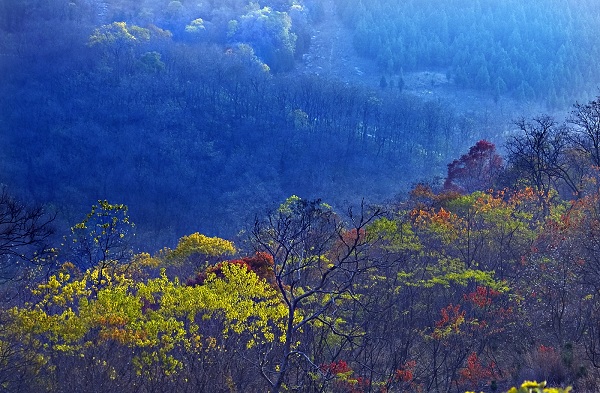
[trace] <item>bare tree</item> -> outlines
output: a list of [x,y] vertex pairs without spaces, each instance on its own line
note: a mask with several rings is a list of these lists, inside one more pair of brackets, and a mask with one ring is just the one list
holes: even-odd
[[572,139],[576,147],[587,155],[593,166],[600,167],[600,97],[586,104],[575,104],[568,122],[572,125],[571,129]]
[[573,170],[572,163],[568,158],[568,154],[571,149],[567,129],[559,125],[552,117],[545,115],[534,118],[530,121],[523,119],[514,122],[520,132],[509,139],[506,146],[509,153],[509,161],[513,168],[517,169],[533,189],[545,198],[549,195],[551,190],[561,191],[561,187],[565,186],[576,195],[580,196],[581,186]]
[[[3,306],[8,308],[7,300],[13,300],[18,298],[18,293],[25,286],[9,284],[12,282],[30,277],[30,273],[40,267],[47,266],[53,262],[55,251],[49,244],[54,231],[52,224],[56,214],[49,214],[40,206],[30,207],[20,202],[8,193],[6,187],[0,187],[0,281],[2,292]],[[23,350],[18,340],[4,340],[8,331],[8,315],[3,308],[0,312],[0,334],[3,338],[0,342],[0,384],[4,385],[8,383],[21,387],[26,386],[29,376],[26,371],[30,365],[35,362],[34,354]]]
[[303,368],[314,372],[318,371],[317,361],[303,348],[307,343],[296,344],[302,331],[308,329],[312,322],[318,321],[331,332],[351,340],[351,333],[336,331],[336,326],[326,317],[335,312],[338,303],[344,298],[352,297],[353,285],[357,277],[371,267],[372,263],[367,256],[368,243],[365,238],[365,227],[383,213],[378,209],[370,209],[362,204],[359,215],[348,211],[349,222],[347,226],[330,207],[318,201],[308,201],[295,197],[291,197],[263,221],[257,220],[252,233],[253,242],[257,250],[269,253],[273,257],[276,285],[288,310],[285,332],[285,343],[267,352],[261,360],[261,373],[270,385],[272,392],[279,392],[295,362],[304,363]]
[[42,206],[29,207],[17,200],[9,194],[4,186],[0,191],[0,283],[21,278],[26,274],[29,268],[49,264],[52,259],[54,252],[49,243],[54,231],[52,223],[55,218],[55,214],[48,214]]

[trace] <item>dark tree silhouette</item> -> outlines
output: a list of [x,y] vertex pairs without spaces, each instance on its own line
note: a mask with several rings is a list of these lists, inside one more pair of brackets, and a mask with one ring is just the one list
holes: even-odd
[[552,117],[546,115],[535,118],[531,121],[521,119],[515,122],[520,132],[509,139],[507,143],[508,157],[512,167],[520,172],[522,178],[542,196],[548,196],[552,190],[560,191],[565,186],[576,195],[580,195],[581,188],[573,171],[573,166],[568,154],[571,149],[566,128],[559,126]]
[[52,225],[55,215],[49,214],[41,206],[29,207],[19,201],[9,194],[5,187],[0,190],[0,283],[21,278],[30,267],[50,264],[54,250],[49,245],[49,239],[54,232]]
[[569,122],[573,125],[571,132],[575,146],[589,156],[592,165],[600,168],[600,97],[586,104],[575,104]]
[[[252,240],[257,251],[264,253],[272,258],[276,286],[288,310],[285,332],[285,340],[279,351],[267,352],[260,361],[261,373],[271,387],[271,392],[279,392],[295,365],[318,371],[319,359],[312,358],[306,346],[294,346],[300,335],[314,320],[326,324],[325,316],[335,313],[336,302],[351,293],[357,277],[373,266],[366,253],[368,246],[365,236],[365,228],[383,213],[378,208],[370,209],[363,205],[359,214],[353,214],[350,210],[348,219],[351,224],[347,226],[330,207],[319,200],[309,201],[293,196],[265,219],[256,221],[252,234]],[[351,336],[337,331],[331,326],[332,332],[342,340],[352,340]]]

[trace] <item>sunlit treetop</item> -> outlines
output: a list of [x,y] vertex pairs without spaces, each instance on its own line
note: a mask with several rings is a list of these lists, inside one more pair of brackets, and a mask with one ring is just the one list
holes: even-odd
[[[160,365],[160,371],[168,374],[176,372],[185,365],[175,354],[181,351],[192,352],[202,350],[203,342],[209,339],[220,341],[232,335],[239,337],[247,348],[284,340],[282,321],[287,314],[275,289],[251,270],[237,263],[223,263],[218,273],[209,272],[202,285],[189,286],[168,278],[163,272],[156,278],[141,280],[130,279],[125,273],[116,273],[108,269],[91,269],[78,277],[69,265],[33,290],[33,295],[38,299],[22,307],[16,307],[10,310],[11,321],[10,330],[42,352],[50,350],[84,357],[87,349],[105,344],[135,349],[132,362],[137,369],[154,364]],[[103,281],[101,288],[96,285],[101,276]],[[221,345],[214,350],[228,350]]]
[[171,263],[178,264],[195,255],[210,257],[224,258],[236,254],[237,251],[233,243],[233,242],[216,237],[209,237],[199,233],[195,233],[190,235],[181,237],[175,249],[166,251],[166,259]]
[[89,38],[88,44],[89,46],[102,45],[118,45],[116,46],[134,44],[139,42],[148,41],[150,38],[150,30],[135,25],[129,26],[124,22],[114,22],[111,24],[102,26],[94,31]]
[[77,266],[83,269],[87,269],[101,264],[106,265],[113,265],[128,262],[133,255],[129,242],[134,235],[133,230],[135,225],[131,221],[128,214],[128,207],[123,204],[112,204],[105,200],[99,200],[98,204],[92,205],[91,210],[82,221],[74,225],[71,229],[71,240],[65,244],[70,247],[70,257]]

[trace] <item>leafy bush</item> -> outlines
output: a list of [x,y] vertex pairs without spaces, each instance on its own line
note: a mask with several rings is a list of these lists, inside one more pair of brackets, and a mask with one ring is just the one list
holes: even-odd
[[[572,389],[570,386],[566,388],[555,388],[546,386],[546,381],[541,382],[533,381],[524,381],[519,388],[515,387],[510,388],[506,393],[568,393],[572,391]],[[468,393],[475,393],[473,392],[465,392]]]

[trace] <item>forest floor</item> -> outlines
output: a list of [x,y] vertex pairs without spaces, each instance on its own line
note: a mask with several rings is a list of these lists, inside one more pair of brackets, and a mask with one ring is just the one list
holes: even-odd
[[[499,145],[503,144],[505,137],[513,131],[513,123],[517,118],[536,116],[549,111],[540,103],[525,103],[506,97],[501,97],[496,103],[491,94],[468,89],[458,88],[446,75],[446,70],[421,70],[413,72],[405,72],[403,78],[405,83],[403,93],[429,101],[438,101],[454,109],[456,113],[465,117],[478,127],[478,138],[490,140]],[[380,89],[380,81],[383,74],[373,60],[357,56],[353,46],[353,32],[344,26],[337,16],[333,0],[325,0],[323,21],[314,30],[309,51],[303,58],[303,63],[297,67],[298,72],[315,74],[340,80],[347,84],[358,84]],[[401,75],[385,75],[386,79],[396,83]],[[477,141],[465,141],[472,144]]]

